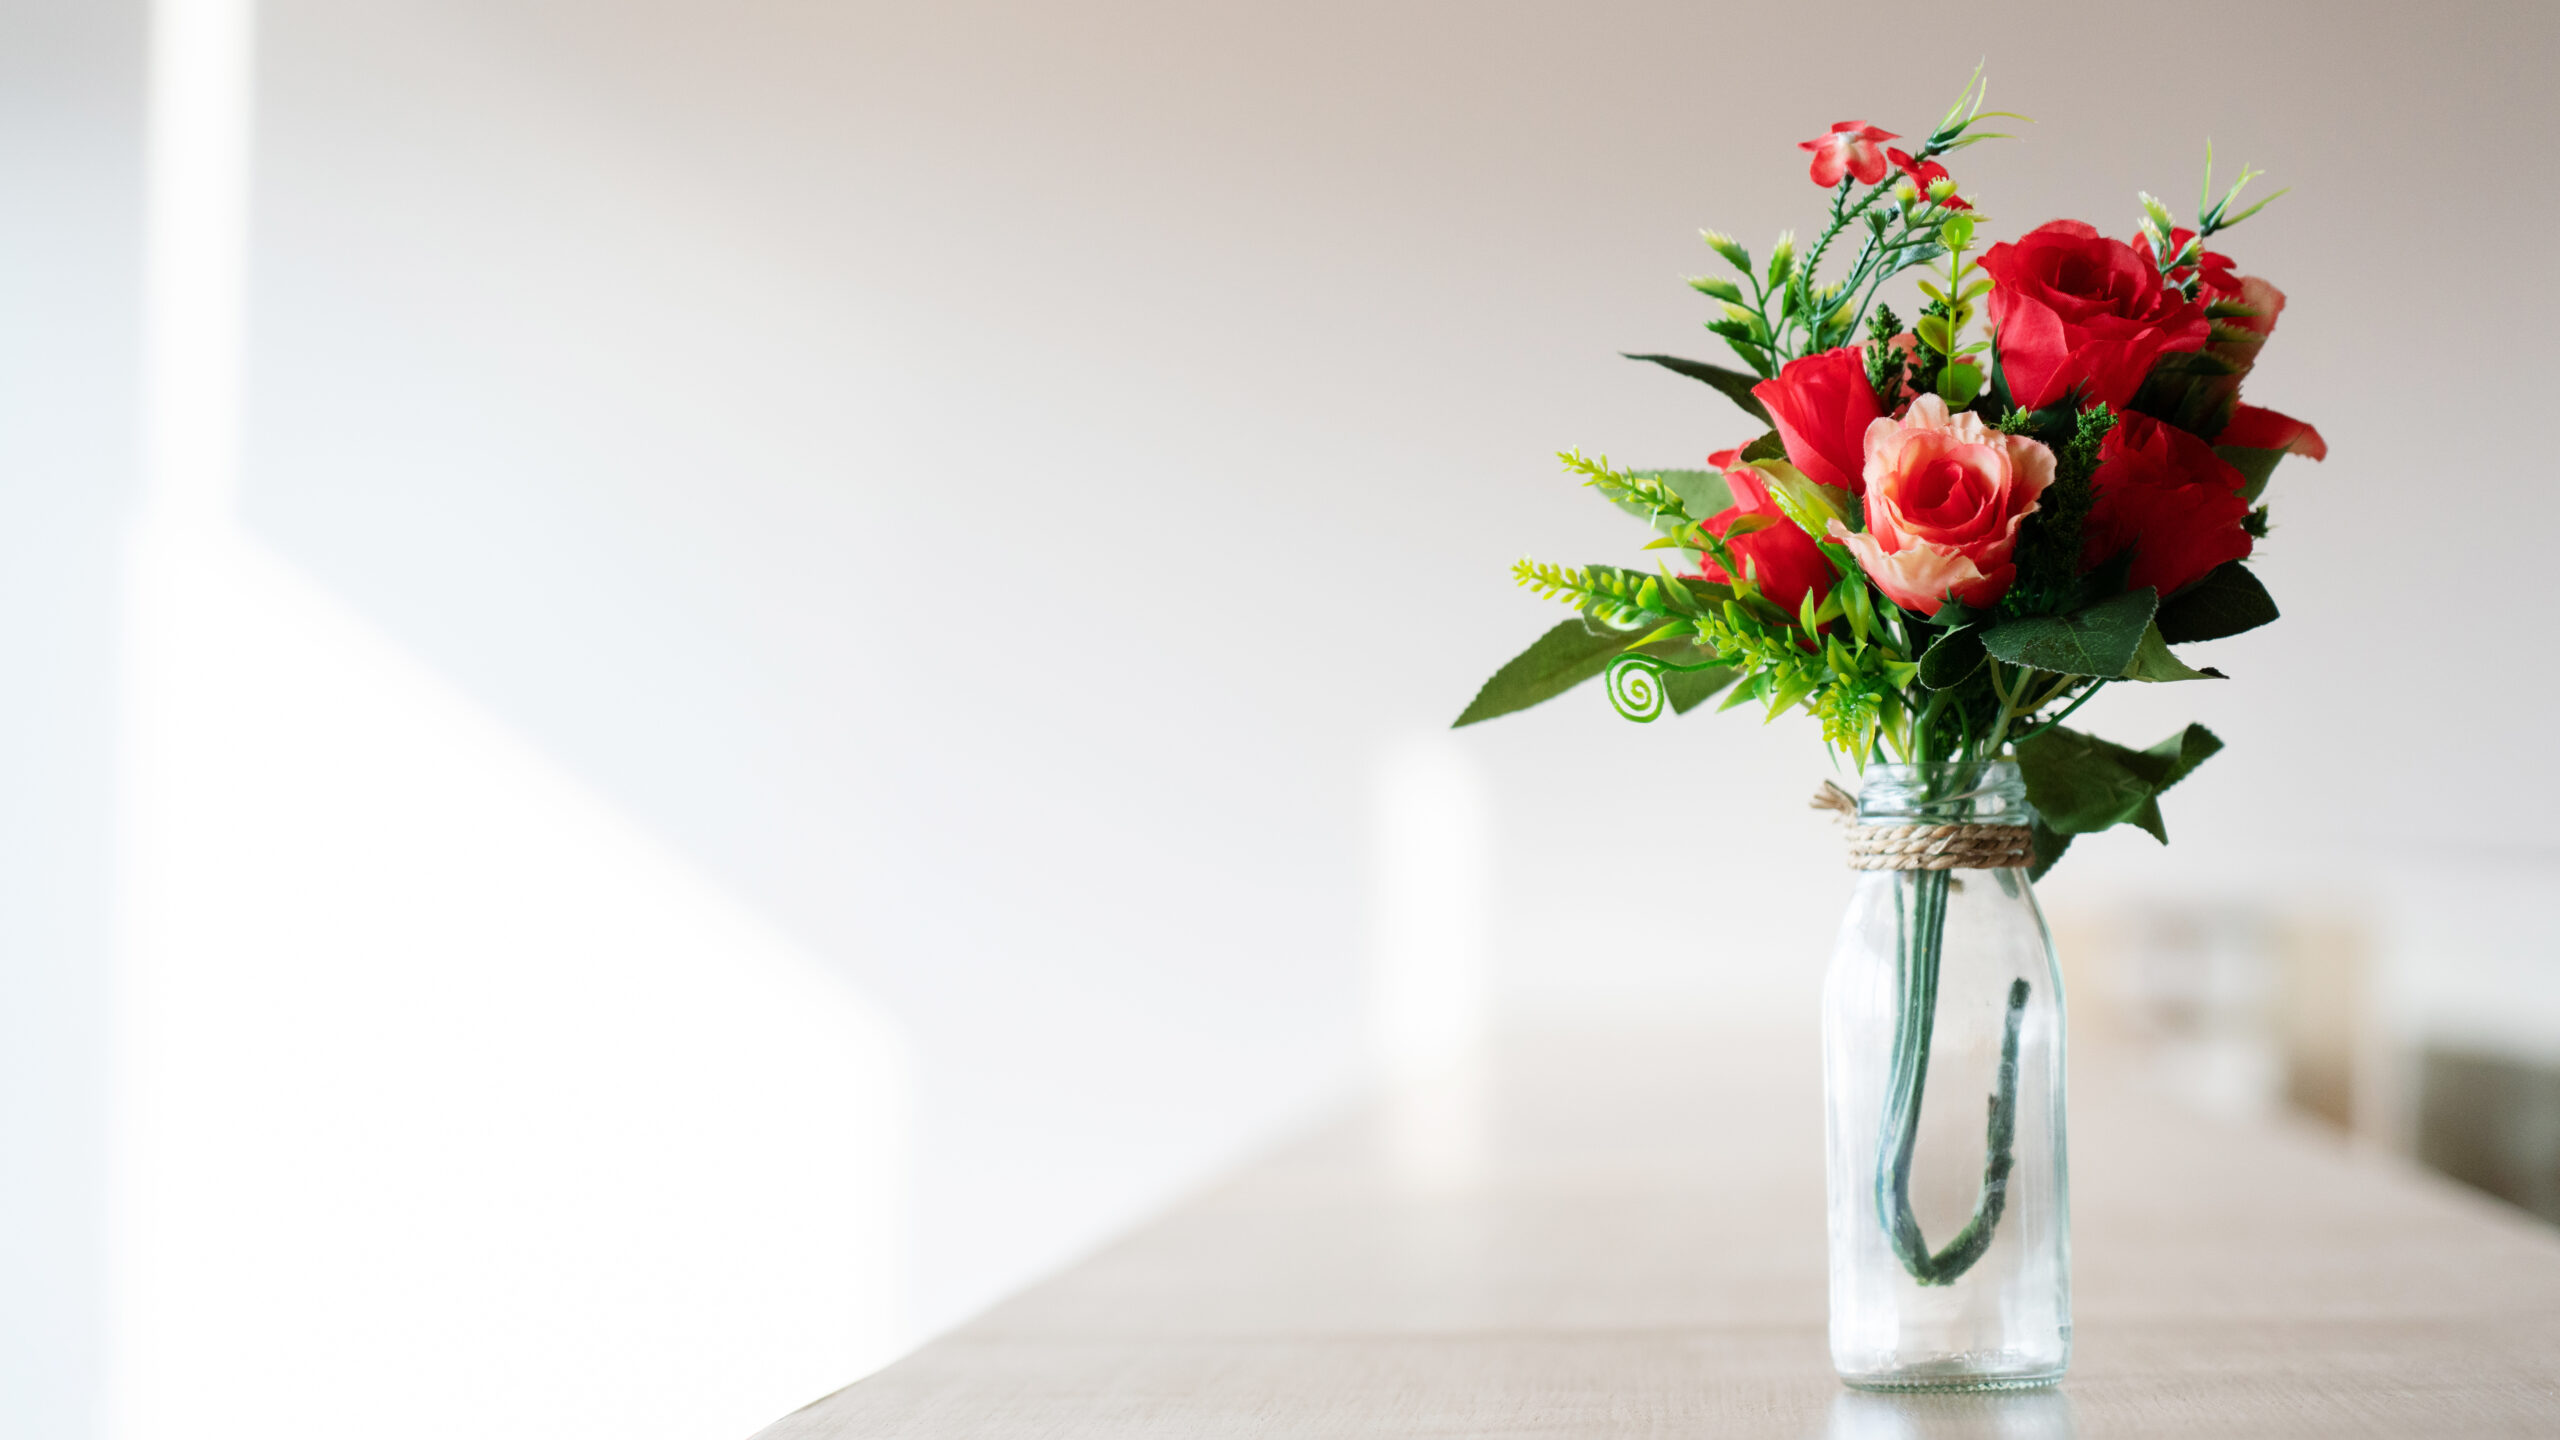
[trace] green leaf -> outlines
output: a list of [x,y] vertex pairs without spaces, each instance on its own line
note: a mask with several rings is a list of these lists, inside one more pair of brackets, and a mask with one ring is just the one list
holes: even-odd
[[1993,611],[1975,609],[1956,599],[1948,598],[1933,616],[1924,617],[1924,622],[1941,629],[1954,629],[1980,625],[1992,617]]
[[2188,666],[2169,649],[2157,623],[2146,628],[2142,641],[2122,678],[2149,683],[2228,678],[2210,667],[2201,670]]
[[1666,671],[1659,679],[1674,714],[1685,714],[1732,685],[1739,677],[1738,670],[1728,665],[1710,669]]
[[1613,658],[1639,636],[1631,633],[1604,631],[1575,618],[1559,623],[1488,679],[1451,728],[1461,727],[1534,706],[1602,673]]
[[2239,634],[2279,618],[2279,610],[2261,582],[2237,560],[2221,565],[2198,582],[2164,602],[2157,616],[2157,630],[2166,642],[2175,644],[2211,640]]
[[1729,690],[1725,698],[1717,707],[1719,712],[1731,709],[1758,698],[1767,688],[1769,672],[1761,671],[1747,676]]
[[2134,823],[2166,844],[2166,836],[2157,801],[2160,795],[2224,746],[2206,727],[2192,724],[2161,743],[2140,752],[2062,726],[2045,730],[2017,746],[2017,756],[2030,802],[2043,826],[2062,836],[2096,832],[2121,823]]
[[2030,881],[2041,881],[2058,861],[2069,846],[2073,837],[2054,830],[2045,824],[2040,815],[2031,819],[2030,832],[2033,858],[2028,871]]
[[2284,450],[2233,446],[2215,446],[2215,454],[2239,470],[2245,481],[2241,491],[2243,498],[2253,503],[2262,495],[2268,484],[2274,467],[2288,452]]
[[2157,591],[2146,588],[2121,594],[2068,615],[2015,620],[1991,628],[1982,635],[1986,650],[2000,660],[2054,673],[2116,678],[2123,675],[2140,647],[2158,606]]
[[1629,473],[1659,481],[1679,497],[1691,520],[1703,521],[1733,507],[1734,503],[1728,486],[1721,473],[1710,470],[1668,469],[1647,469]]
[[1777,431],[1773,429],[1741,448],[1738,458],[1745,463],[1754,463],[1764,460],[1785,459],[1784,441]]
[[1983,372],[1979,366],[1959,361],[1945,366],[1941,373],[1937,389],[1952,409],[1961,409],[1969,405],[1980,392],[1985,384]]
[[2017,746],[2017,756],[2030,801],[2041,821],[2058,834],[2071,835],[2096,832],[2135,818],[2153,803],[2170,769],[2169,763],[2146,752],[2133,750],[2068,728],[2054,726]]
[[1981,667],[1986,655],[1980,629],[1961,628],[1946,632],[1922,654],[1917,678],[1930,689],[1950,689],[1967,679]]
[[2205,761],[2225,748],[2225,744],[2206,727],[2191,723],[2175,735],[2148,748],[2145,753],[2169,762],[2169,768],[2157,789],[2163,793],[2190,774]]
[[1663,354],[1625,354],[1625,358],[1656,364],[1674,372],[1703,382],[1725,395],[1765,425],[1772,423],[1765,407],[1750,391],[1760,381],[1759,377],[1725,367]]
[[1783,459],[1757,462],[1773,501],[1785,515],[1809,535],[1818,539],[1827,537],[1829,525],[1836,520],[1844,524],[1856,501],[1848,490],[1818,484]]
[[1771,720],[1793,707],[1810,695],[1818,683],[1817,678],[1807,673],[1795,672],[1779,677],[1770,691],[1768,699]]
[[1748,276],[1753,270],[1753,263],[1749,252],[1730,236],[1718,231],[1708,230],[1700,232],[1702,239],[1729,263]]

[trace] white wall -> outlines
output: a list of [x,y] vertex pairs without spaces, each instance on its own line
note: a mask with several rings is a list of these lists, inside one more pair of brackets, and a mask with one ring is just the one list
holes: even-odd
[[112,0],[14,0],[0,6],[0,617],[0,1432],[33,1437],[84,1436],[101,1387],[108,1085],[111,835],[116,669],[117,520],[136,483],[142,113],[141,6]]
[[[2263,567],[2286,622],[2216,647],[2231,684],[2105,699],[2089,723],[2138,744],[2202,718],[2232,743],[2171,805],[2172,850],[2128,834],[2085,843],[2050,889],[2060,905],[2149,890],[2359,904],[2403,853],[2551,864],[2530,805],[2556,778],[2539,729],[2555,689],[2497,617],[2536,613],[2538,539],[2560,516],[2532,419],[2551,388],[2550,198],[2524,168],[2551,140],[2555,21],[2537,8],[2171,5],[2144,13],[1987,5],[1955,15],[1730,6],[605,4],[597,0],[270,0],[261,19],[243,509],[252,539],[888,1018],[913,1057],[913,1324],[942,1325],[1169,1198],[1348,1080],[1364,1036],[1366,776],[1552,618],[1506,581],[1513,557],[1620,558],[1631,527],[1555,474],[1557,447],[1677,464],[1748,433],[1724,402],[1613,352],[1711,352],[1680,276],[1706,267],[1700,225],[1766,238],[1814,213],[1793,143],[1846,115],[1916,129],[1986,55],[1996,103],[2044,122],[1957,167],[2003,234],[2068,214],[2129,234],[2137,186],[2187,203],[2204,139],[2297,187],[2230,246],[2293,298],[2251,394],[2320,422],[2338,458],[2285,468]],[[1826,765],[1803,727],[1730,714],[1626,727],[1592,694],[1461,737],[1496,794],[1497,984],[1514,1012],[1679,999],[1740,1008],[1806,1004],[1844,884],[1830,831],[1800,807]],[[100,717],[101,521],[74,517],[41,573],[88,599],[33,628],[13,679],[66,717],[11,748],[48,840],[95,830]],[[95,858],[46,893],[8,982],[76,1036],[97,1030]],[[78,1229],[86,1050],[75,1037],[44,1062],[72,1100],[18,1124],[64,1158],[32,1194]],[[108,44],[73,113],[116,116],[135,85]],[[132,254],[98,243],[34,253],[46,275],[111,272]],[[85,437],[83,497],[114,488],[113,424]],[[131,164],[108,119],[70,185]],[[13,106],[79,71],[13,70]],[[88,239],[120,233],[113,199],[93,199]],[[83,383],[115,394],[112,353]]]

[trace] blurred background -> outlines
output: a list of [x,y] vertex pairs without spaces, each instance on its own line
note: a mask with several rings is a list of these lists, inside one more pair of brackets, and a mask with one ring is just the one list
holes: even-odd
[[388,1435],[743,1435],[1075,1256],[1381,1076],[1440,1063],[1489,1028],[1668,1013],[1807,1027],[1847,872],[1805,794],[1831,769],[1809,726],[1735,712],[1629,727],[1594,692],[1451,735],[1473,686],[1555,617],[1507,581],[1513,558],[1623,559],[1640,537],[1556,470],[1557,448],[1684,466],[1752,429],[1725,400],[1616,352],[1706,356],[1703,225],[1759,247],[1816,214],[1796,142],[1845,117],[1921,132],[1983,61],[1994,104],[2042,122],[1958,157],[1996,238],[2066,215],[2130,236],[2140,187],[2189,212],[2206,144],[2295,188],[2225,247],[2292,299],[2250,398],[2317,422],[2335,458],[2281,467],[2261,564],[2285,622],[2208,648],[2234,681],[2107,696],[2088,726],[2136,745],[2202,719],[2231,745],[2171,797],[2172,848],[2126,830],[2082,842],[2046,888],[2084,1044],[2121,1045],[2207,1110],[2308,1116],[2560,1220],[2560,870],[2542,577],[2560,500],[2543,424],[2553,390],[2557,10],[2537,5],[1774,6],[725,0],[0,0],[0,1422],[12,1437]]

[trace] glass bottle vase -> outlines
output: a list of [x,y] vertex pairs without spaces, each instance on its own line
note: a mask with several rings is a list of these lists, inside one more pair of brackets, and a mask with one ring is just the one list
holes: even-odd
[[[2054,950],[2023,867],[1862,870],[1827,973],[1824,1002],[1831,1354],[1843,1381],[1864,1389],[1982,1390],[2051,1384],[2066,1370],[2071,1345],[2064,1010]],[[2022,779],[2011,761],[1869,767],[1858,803],[1860,827],[2029,824]]]

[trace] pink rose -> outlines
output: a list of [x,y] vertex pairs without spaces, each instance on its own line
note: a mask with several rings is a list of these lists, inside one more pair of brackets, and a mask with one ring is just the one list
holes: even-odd
[[1831,523],[1830,538],[1848,548],[1877,587],[1903,608],[1933,617],[1949,597],[1975,607],[1988,607],[2003,595],[2016,575],[2013,554],[2019,527],[2055,476],[2055,456],[2042,442],[1993,430],[1968,411],[1951,416],[1942,397],[1926,393],[1914,401],[1901,419],[1879,418],[1868,427],[1864,440],[1865,532],[1853,534],[1839,520]]

